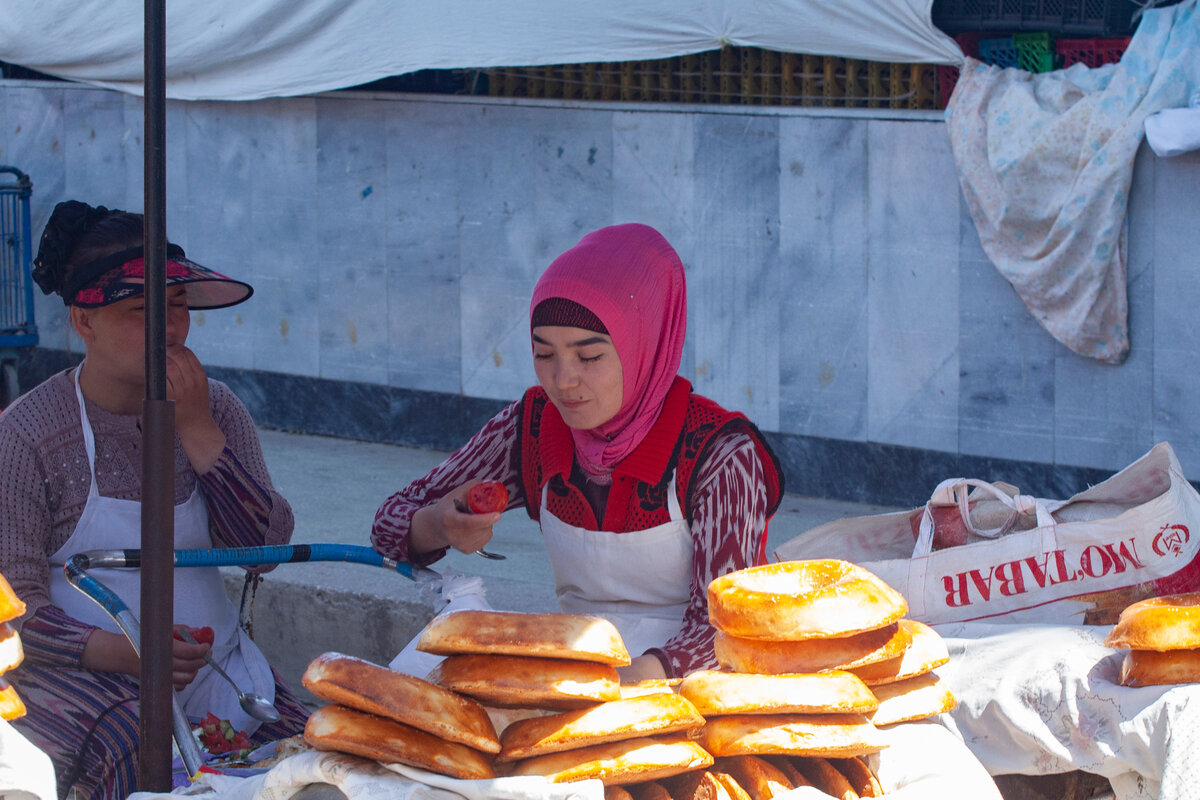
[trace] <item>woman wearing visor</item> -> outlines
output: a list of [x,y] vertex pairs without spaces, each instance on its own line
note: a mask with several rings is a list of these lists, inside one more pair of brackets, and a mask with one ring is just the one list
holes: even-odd
[[[0,568],[28,609],[16,623],[26,652],[23,665],[8,675],[29,712],[14,725],[54,760],[60,796],[123,798],[135,789],[137,770],[139,656],[113,620],[99,605],[65,581],[62,565],[80,551],[139,547],[142,470],[140,417],[145,388],[143,216],[68,201],[57,205],[41,238],[33,276],[44,292],[60,294],[87,352],[82,364],[53,376],[17,400],[0,415]],[[169,245],[167,266],[166,359],[167,396],[175,404],[175,549],[285,544],[293,532],[291,507],[272,486],[251,416],[227,386],[208,379],[196,355],[186,347],[190,310],[228,307],[248,299],[253,288],[189,261],[180,247]],[[213,643],[173,640],[172,679],[186,713],[196,721],[211,712],[261,744],[301,732],[307,713],[241,629],[217,568],[188,568],[174,571],[174,619]],[[243,712],[233,688],[202,660],[210,653],[241,688],[272,699],[282,720],[264,725]],[[95,569],[89,573],[113,590],[140,617],[140,587],[138,570]]]

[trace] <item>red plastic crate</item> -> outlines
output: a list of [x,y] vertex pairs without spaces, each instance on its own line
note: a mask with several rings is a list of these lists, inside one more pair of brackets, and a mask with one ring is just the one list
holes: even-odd
[[1119,62],[1130,41],[1130,37],[1116,37],[1111,38],[1059,39],[1055,44],[1056,51],[1061,57],[1061,69],[1082,62],[1092,69],[1105,64]]
[[[959,68],[951,65],[938,65],[937,70],[940,108],[946,108],[959,75]],[[984,34],[972,32],[973,33],[961,33],[953,36],[966,56],[979,59],[979,41],[984,38]]]

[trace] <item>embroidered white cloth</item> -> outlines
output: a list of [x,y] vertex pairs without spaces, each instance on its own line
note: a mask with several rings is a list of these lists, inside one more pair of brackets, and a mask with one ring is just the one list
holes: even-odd
[[1146,11],[1121,62],[1090,69],[1082,64],[1044,74],[992,67],[967,58],[945,115],[964,196],[988,257],[1010,283],[1040,324],[1072,351],[1109,363],[1121,363],[1128,353],[1125,217],[1134,161],[1147,117],[1158,110],[1186,105],[1189,92],[1200,84],[1200,9],[1196,0],[1186,0],[1176,6]]
[[948,645],[951,660],[936,672],[958,698],[958,708],[943,717],[947,726],[958,734],[991,774],[1048,774],[1082,770],[1110,778],[1117,800],[1192,800],[1200,797],[1196,775],[1200,767],[1200,684],[1132,688],[1118,684],[1123,652],[1103,646],[1110,626],[1012,625],[972,622],[935,626]]

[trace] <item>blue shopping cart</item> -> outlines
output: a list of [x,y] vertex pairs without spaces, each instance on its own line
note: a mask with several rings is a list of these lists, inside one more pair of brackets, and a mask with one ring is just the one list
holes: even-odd
[[0,409],[20,394],[17,369],[22,352],[37,345],[38,336],[34,318],[34,298],[31,271],[31,241],[30,198],[33,186],[28,175],[12,166],[0,166],[0,373]]

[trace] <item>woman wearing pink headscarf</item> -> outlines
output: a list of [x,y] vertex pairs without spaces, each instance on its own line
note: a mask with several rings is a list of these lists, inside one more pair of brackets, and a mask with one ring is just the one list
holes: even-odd
[[671,245],[653,227],[627,223],[596,230],[556,259],[539,279],[531,303],[530,330],[535,371],[540,381],[434,470],[382,503],[370,536],[375,550],[388,557],[424,565],[441,557],[450,547],[470,553],[488,543],[501,513],[473,514],[462,511],[468,489],[480,480],[502,480],[509,492],[509,508],[523,507],[541,525],[562,611],[601,614],[616,623],[634,660],[622,673],[622,680],[681,676],[693,670],[715,666],[705,590],[713,577],[765,561],[766,525],[781,499],[782,479],[776,459],[760,433],[746,418],[692,392],[690,383],[678,375],[686,326],[686,292],[683,265]]

